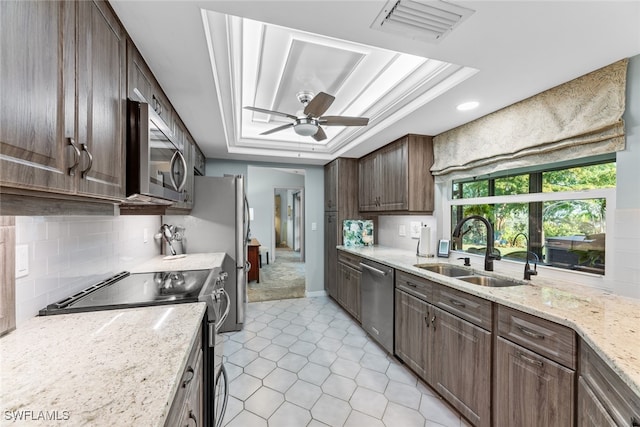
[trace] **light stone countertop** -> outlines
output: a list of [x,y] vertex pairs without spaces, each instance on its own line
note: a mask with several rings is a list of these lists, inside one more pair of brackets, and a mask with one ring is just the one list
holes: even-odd
[[[89,425],[96,426],[163,426],[184,370],[190,350],[196,341],[206,305],[202,302],[60,315],[32,318],[19,328],[0,339],[0,425],[67,426]],[[58,421],[31,421],[34,417],[53,417]],[[14,416],[30,417],[22,422],[15,422]]]
[[[497,288],[479,286],[418,268],[413,264],[440,263],[448,263],[462,265],[462,261],[449,262],[448,258],[431,258],[417,257],[415,252],[392,248],[376,246],[370,247],[348,247],[338,246],[338,249],[429,279],[442,284],[555,322],[572,328],[585,340],[640,398],[640,300],[613,295],[602,290],[588,287],[565,281],[546,278],[542,275],[534,276],[529,284],[521,286]],[[474,270],[481,274],[492,274],[474,266]]]
[[211,269],[222,266],[222,264],[226,253],[201,253],[187,254],[183,257],[175,257],[160,255],[153,258],[129,270],[132,273],[147,273],[152,272],[196,270]]

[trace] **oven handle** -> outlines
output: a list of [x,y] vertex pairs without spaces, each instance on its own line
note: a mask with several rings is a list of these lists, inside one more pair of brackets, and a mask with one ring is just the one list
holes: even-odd
[[228,375],[224,365],[222,363],[221,368],[215,381],[216,387],[217,387],[221,375],[224,381],[224,399],[222,403],[222,407],[218,414],[213,415],[218,417],[215,422],[215,427],[221,427],[228,401],[229,394]]
[[[229,310],[231,310],[231,298],[227,292],[224,288],[219,288],[221,289],[217,291],[221,293],[222,293],[227,301],[227,305],[224,310],[224,312],[218,321],[215,323],[213,332],[214,334],[220,330],[220,328],[229,315]],[[212,342],[216,342],[214,341],[209,341]]]

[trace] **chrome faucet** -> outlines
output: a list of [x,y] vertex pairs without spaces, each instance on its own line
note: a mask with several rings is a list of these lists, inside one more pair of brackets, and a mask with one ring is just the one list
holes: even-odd
[[[534,252],[530,251],[529,244],[529,239],[525,233],[519,232],[521,233],[516,234],[512,241],[512,246],[515,246],[516,241],[519,236],[523,236],[525,238],[526,246],[526,251],[524,271],[524,280],[531,280],[531,276],[537,275],[537,263],[539,263],[539,256]],[[534,268],[532,271],[529,261],[529,254],[535,255],[536,261],[534,261]]]
[[486,250],[484,262],[484,267],[485,271],[493,271],[493,260],[500,260],[501,256],[498,254],[494,254],[494,232],[493,227],[487,219],[478,215],[472,215],[459,221],[453,231],[452,236],[457,239],[461,236],[461,231],[463,224],[469,220],[478,220],[484,223],[487,231],[487,237]]

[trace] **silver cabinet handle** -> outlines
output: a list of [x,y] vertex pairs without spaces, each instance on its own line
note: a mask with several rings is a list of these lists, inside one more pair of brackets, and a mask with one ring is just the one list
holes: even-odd
[[93,157],[89,150],[88,151],[88,147],[86,143],[82,143],[81,145],[84,152],[86,152],[89,160],[89,163],[86,169],[82,170],[81,175],[83,179],[87,176],[88,173],[91,169],[93,165]]
[[545,337],[544,335],[533,331],[527,328],[520,326],[518,326],[518,329],[524,334],[530,337],[538,339],[544,339]]
[[517,355],[523,360],[531,364],[541,367],[543,366],[543,362],[532,358],[524,354],[525,353],[518,352]]
[[385,276],[387,275],[387,272],[381,270],[363,263],[361,263],[358,265],[367,269],[380,275]]
[[194,370],[190,365],[187,370],[187,378],[183,380],[182,384],[182,388],[186,388],[187,385],[192,381],[195,376],[195,374]]
[[193,420],[194,422],[195,427],[198,427],[198,423],[197,418],[194,413],[193,410],[190,409],[189,412],[189,420]]
[[406,285],[414,288],[417,288],[417,284],[412,283],[408,281],[406,281]]
[[450,303],[455,306],[463,308],[467,307],[466,306],[465,304],[457,300],[453,299],[449,299]]
[[74,156],[74,163],[68,169],[68,174],[71,176],[75,176],[75,171],[79,165],[81,154],[80,150],[77,147],[73,138],[68,138],[69,145],[73,148]]

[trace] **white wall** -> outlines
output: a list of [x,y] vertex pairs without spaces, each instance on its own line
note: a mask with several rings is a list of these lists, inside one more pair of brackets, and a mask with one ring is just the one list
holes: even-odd
[[[264,172],[256,169],[275,168],[286,168],[304,170],[304,216],[305,253],[306,289],[307,293],[323,292],[324,286],[324,171],[322,166],[274,163],[232,161],[215,159],[207,159],[206,174],[210,176],[221,176],[225,174],[244,174],[247,178],[247,195],[252,206],[260,206],[262,199],[260,191],[266,191],[263,184],[255,181],[265,177]],[[256,220],[252,224],[252,235],[256,236],[263,244],[262,237],[258,234],[272,229],[273,220],[260,220],[257,211],[255,211]],[[273,188],[283,186],[271,184],[268,190],[270,197],[269,202],[273,204]],[[283,187],[290,187],[290,184]]]
[[613,236],[613,246],[615,265],[613,272],[613,291],[617,294],[640,298],[640,176],[640,55],[630,58],[627,76],[626,109],[623,118],[625,122],[626,142],[626,149],[617,154],[617,174],[615,225]]
[[[16,279],[16,317],[17,325],[34,316],[44,307],[114,274],[125,270],[160,253],[160,244],[153,239],[161,224],[159,216],[141,216],[97,217],[89,216],[49,217],[18,217],[16,219],[16,243],[18,247],[26,245],[28,249],[29,267],[29,275]],[[144,244],[143,237],[146,228],[149,240]]]

